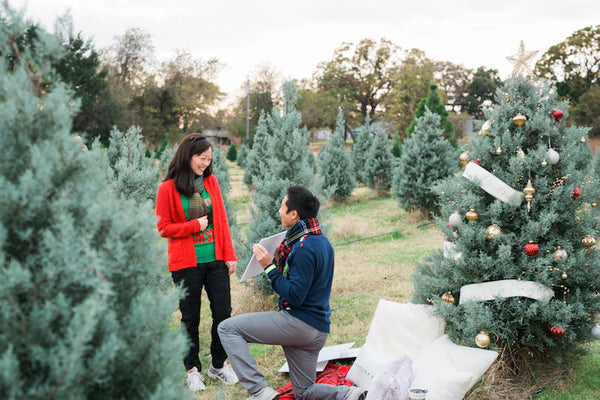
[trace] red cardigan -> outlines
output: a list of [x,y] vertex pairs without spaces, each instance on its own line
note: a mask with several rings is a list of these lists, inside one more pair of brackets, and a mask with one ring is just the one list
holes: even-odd
[[[194,244],[192,235],[200,231],[200,222],[196,219],[187,222],[181,201],[180,194],[175,188],[174,179],[164,181],[159,187],[156,201],[157,227],[161,236],[168,239],[168,268],[170,272],[197,266]],[[214,237],[215,241],[215,259],[225,261],[237,261],[232,241],[223,201],[219,184],[215,176],[211,175],[203,178],[203,184],[211,198],[212,204]]]

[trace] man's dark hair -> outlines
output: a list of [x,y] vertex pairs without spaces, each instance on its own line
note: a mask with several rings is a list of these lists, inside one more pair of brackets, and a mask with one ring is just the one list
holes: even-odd
[[286,204],[288,211],[296,210],[300,219],[316,218],[319,210],[320,204],[319,200],[313,193],[303,186],[296,185],[288,188],[286,193],[287,195],[287,200]]
[[[191,134],[182,139],[168,168],[168,171],[164,180],[174,179],[175,186],[178,192],[188,197],[194,193],[194,174],[190,166],[191,159],[194,155],[203,153],[212,147],[211,143],[203,136],[199,134]],[[209,166],[203,171],[203,177],[209,177],[212,173],[212,161]]]

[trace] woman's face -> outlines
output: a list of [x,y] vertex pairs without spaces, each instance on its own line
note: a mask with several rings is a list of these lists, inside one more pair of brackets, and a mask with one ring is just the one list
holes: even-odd
[[193,155],[190,162],[190,166],[195,175],[199,176],[203,175],[204,170],[211,164],[212,160],[212,149],[208,148],[207,150],[200,154]]

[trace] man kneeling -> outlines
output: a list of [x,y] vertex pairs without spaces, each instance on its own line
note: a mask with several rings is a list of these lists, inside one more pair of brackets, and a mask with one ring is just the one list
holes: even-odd
[[367,392],[357,387],[337,386],[315,383],[318,356],[329,335],[331,310],[329,304],[334,268],[334,251],[327,237],[321,232],[317,216],[319,209],[319,201],[309,190],[301,186],[291,186],[278,209],[283,227],[289,228],[273,259],[264,247],[258,244],[253,245],[254,254],[271,281],[272,288],[279,296],[279,311],[252,313],[235,316],[220,323],[218,333],[241,385],[245,387],[251,396],[248,400],[271,400],[279,398],[279,394],[267,384],[264,377],[258,370],[247,343],[281,345],[287,359],[294,397],[298,400],[364,400]]

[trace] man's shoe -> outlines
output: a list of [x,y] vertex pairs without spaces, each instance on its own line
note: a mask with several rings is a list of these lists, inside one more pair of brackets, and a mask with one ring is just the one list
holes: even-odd
[[222,368],[216,368],[211,364],[208,371],[207,375],[211,378],[220,380],[222,382],[227,385],[232,385],[240,381],[231,366],[225,362]]
[[367,396],[367,391],[358,387],[352,385],[351,389],[348,394],[345,398],[344,400],[365,400]]
[[249,397],[248,400],[274,400],[279,399],[280,395],[279,393],[269,386],[267,386],[255,394]]
[[195,391],[205,390],[206,388],[205,384],[204,384],[202,376],[198,370],[197,367],[192,367],[188,372],[187,376],[187,380],[188,386],[190,390]]

